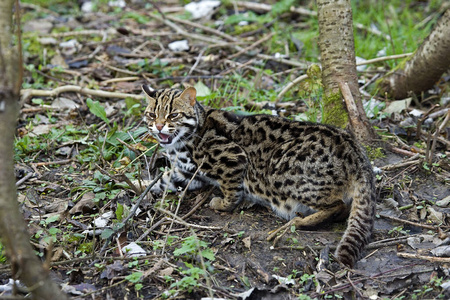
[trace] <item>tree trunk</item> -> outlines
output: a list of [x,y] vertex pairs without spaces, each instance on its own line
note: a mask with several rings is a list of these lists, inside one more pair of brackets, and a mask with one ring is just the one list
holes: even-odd
[[29,235],[26,229],[26,225],[19,211],[16,192],[13,154],[14,136],[19,108],[18,103],[20,89],[22,81],[21,62],[21,54],[17,47],[13,45],[13,31],[12,14],[14,0],[0,0],[0,46],[0,166],[0,235],[6,250],[6,254],[11,264],[14,279],[20,279],[30,290],[33,299],[67,299],[55,283],[50,280],[49,271],[44,269],[40,261],[35,254],[29,240]]
[[408,58],[383,78],[378,81],[377,85],[381,94],[387,93],[390,97],[397,99],[405,99],[411,91],[417,94],[432,88],[442,75],[445,72],[450,69],[450,9],[447,9],[430,34],[424,41],[412,57]]
[[[319,32],[319,46],[321,55],[322,71],[322,79],[324,87],[322,122],[334,125],[342,128],[350,126],[360,141],[361,140],[367,142],[374,137],[373,130],[368,120],[363,107],[359,90],[357,78],[354,45],[352,11],[350,0],[317,0]],[[350,90],[356,106],[356,120],[353,115],[349,122],[349,117],[340,91],[339,84],[346,84]]]

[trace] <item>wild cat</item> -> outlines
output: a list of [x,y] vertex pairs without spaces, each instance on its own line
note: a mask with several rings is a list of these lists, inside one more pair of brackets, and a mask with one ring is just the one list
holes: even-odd
[[167,189],[174,190],[187,187],[191,190],[209,185],[218,186],[224,196],[212,198],[210,208],[222,211],[231,211],[242,201],[254,202],[271,208],[279,216],[290,221],[285,227],[293,224],[297,226],[313,226],[349,210],[348,226],[334,254],[340,262],[350,267],[354,265],[362,249],[368,242],[372,231],[375,206],[375,187],[372,169],[364,150],[351,133],[327,125],[293,121],[279,117],[267,115],[238,116],[230,112],[208,108],[196,101],[196,90],[192,86],[184,90],[172,89],[151,90],[144,84],[142,88],[148,101],[144,116],[150,132],[165,149],[172,162],[172,173],[167,172],[152,189],[155,194]]

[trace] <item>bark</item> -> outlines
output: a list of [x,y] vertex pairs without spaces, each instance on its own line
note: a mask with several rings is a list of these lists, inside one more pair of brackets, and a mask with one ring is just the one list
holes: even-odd
[[14,278],[19,279],[29,288],[33,299],[67,299],[55,283],[50,280],[49,271],[44,269],[42,264],[35,254],[30,242],[25,223],[19,211],[16,193],[14,170],[13,147],[16,124],[19,109],[18,104],[20,88],[22,80],[21,63],[21,55],[17,47],[13,45],[13,35],[12,16],[14,0],[0,0],[0,46],[0,167],[0,236],[5,247],[7,256],[9,260]]
[[450,9],[447,9],[430,34],[416,51],[413,56],[407,59],[388,74],[377,82],[381,95],[386,93],[391,97],[397,99],[405,99],[411,92],[417,94],[432,88],[435,83],[439,80],[443,73],[449,70],[450,66]]
[[[352,11],[350,0],[317,0],[319,32],[319,46],[321,55],[322,71],[322,81],[324,86],[323,107],[323,111],[322,122],[341,127],[350,127],[361,141],[367,142],[374,137],[373,130],[368,120],[363,107],[359,90],[357,78],[354,45]],[[344,104],[339,84],[347,84],[350,90],[356,106],[357,112],[356,116],[357,120],[349,120],[346,108]]]

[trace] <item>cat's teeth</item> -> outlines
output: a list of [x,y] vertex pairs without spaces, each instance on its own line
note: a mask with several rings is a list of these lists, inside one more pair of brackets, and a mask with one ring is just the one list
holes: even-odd
[[160,139],[160,142],[163,143],[170,143],[172,139],[173,138],[169,135],[161,133],[158,134],[158,135]]

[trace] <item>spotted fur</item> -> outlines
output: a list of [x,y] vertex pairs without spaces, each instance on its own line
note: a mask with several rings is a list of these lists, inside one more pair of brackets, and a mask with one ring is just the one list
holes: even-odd
[[189,185],[188,189],[196,189],[206,185],[214,185],[220,187],[223,197],[214,197],[209,204],[211,208],[223,211],[232,211],[242,200],[254,202],[272,208],[276,214],[288,220],[296,218],[300,226],[313,226],[349,210],[348,226],[336,250],[336,256],[344,265],[353,266],[370,237],[373,224],[375,201],[374,177],[371,166],[362,147],[358,144],[353,135],[343,130],[326,125],[292,121],[279,117],[267,115],[254,115],[242,117],[229,112],[206,108],[196,101],[196,90],[191,87],[183,91],[172,89],[151,91],[147,86],[142,86],[149,103],[145,113],[145,117],[149,130],[166,150],[173,164],[172,171],[165,174],[151,191],[159,193],[166,189],[175,190],[185,188],[198,168],[198,173]]

